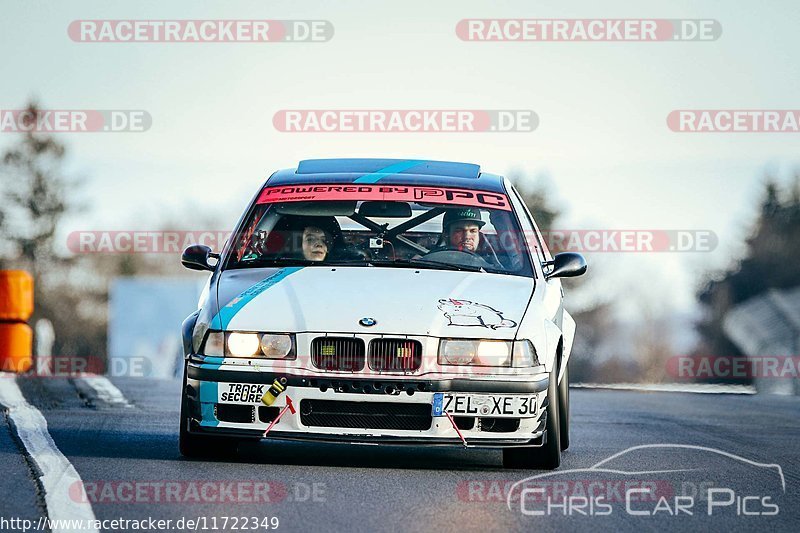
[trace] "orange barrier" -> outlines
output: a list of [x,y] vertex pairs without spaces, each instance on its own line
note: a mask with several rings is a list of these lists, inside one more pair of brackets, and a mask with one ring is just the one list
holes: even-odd
[[29,273],[19,270],[0,270],[0,321],[27,321],[33,313],[34,306],[33,299],[33,278]]
[[0,271],[0,371],[23,372],[29,370],[32,365],[32,348],[33,334],[32,329],[24,322],[33,314],[33,278],[27,272],[16,270]]
[[0,371],[23,373],[30,369],[32,365],[32,351],[33,331],[26,323],[0,323]]

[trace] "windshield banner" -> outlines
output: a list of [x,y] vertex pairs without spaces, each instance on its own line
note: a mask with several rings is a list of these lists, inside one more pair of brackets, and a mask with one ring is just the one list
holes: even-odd
[[512,211],[505,194],[480,191],[442,187],[387,185],[363,185],[339,184],[337,185],[295,185],[267,187],[262,190],[258,200],[258,204],[288,202],[315,201],[399,201],[425,203],[462,205]]

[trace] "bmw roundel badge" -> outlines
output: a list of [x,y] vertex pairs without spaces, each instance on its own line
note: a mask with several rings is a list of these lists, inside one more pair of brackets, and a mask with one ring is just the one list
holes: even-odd
[[370,317],[365,317],[359,320],[359,324],[366,327],[369,327],[373,326],[377,324],[377,322],[374,318]]

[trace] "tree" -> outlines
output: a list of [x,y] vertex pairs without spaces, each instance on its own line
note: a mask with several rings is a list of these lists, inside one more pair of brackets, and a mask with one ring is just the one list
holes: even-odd
[[6,215],[3,210],[2,204],[0,204],[0,269],[5,269],[7,261],[6,256],[7,241],[7,237],[5,225],[5,221]]
[[724,317],[733,307],[753,297],[763,294],[770,289],[784,289],[800,286],[800,271],[797,267],[797,259],[800,255],[800,175],[796,174],[789,190],[783,190],[771,179],[766,180],[758,216],[746,241],[745,255],[731,268],[721,273],[712,274],[698,292],[698,300],[707,308],[706,317],[696,325],[702,337],[702,345],[698,351],[720,356],[735,356],[742,355],[735,345],[725,336],[722,326]]
[[[55,232],[61,219],[71,209],[66,195],[70,182],[59,171],[65,152],[65,147],[52,137],[33,131],[25,132],[21,141],[5,153],[2,160],[4,178],[5,215],[13,226],[13,230],[7,230],[10,244],[16,247],[19,262],[33,274],[39,284],[48,273],[47,265],[56,260],[54,249]],[[35,118],[40,112],[36,104],[29,104],[27,111]]]
[[[34,276],[34,291],[35,311],[31,322],[47,317],[53,324],[56,336],[53,354],[75,356],[89,355],[100,357],[105,353],[105,327],[104,308],[106,297],[105,290],[85,285],[75,267],[77,260],[61,256],[56,249],[56,234],[64,216],[79,208],[73,199],[78,181],[65,177],[62,168],[66,148],[52,136],[36,131],[24,132],[18,143],[7,150],[0,161],[2,176],[2,213],[4,240],[9,248],[4,266],[25,269]],[[26,108],[34,123],[41,112],[37,104],[33,103]],[[92,276],[91,271],[82,273],[84,280]]]

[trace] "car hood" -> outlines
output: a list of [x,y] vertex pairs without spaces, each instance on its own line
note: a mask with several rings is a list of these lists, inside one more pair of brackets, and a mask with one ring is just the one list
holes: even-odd
[[450,337],[513,339],[529,301],[534,287],[533,279],[524,277],[472,272],[380,267],[310,267],[227,270],[221,274],[217,286],[219,307],[211,328],[247,331],[362,333],[376,334],[423,335]]

